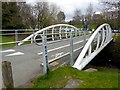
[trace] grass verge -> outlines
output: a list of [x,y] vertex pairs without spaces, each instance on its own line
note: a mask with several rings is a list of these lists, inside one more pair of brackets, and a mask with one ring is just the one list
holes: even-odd
[[114,36],[112,37],[116,40],[114,41],[120,43],[120,36]]
[[96,72],[88,72],[80,71],[74,68],[67,66],[63,66],[65,67],[60,67],[53,71],[51,71],[47,74],[42,76],[37,77],[33,84],[33,88],[64,88],[67,83],[68,80],[71,79],[78,79],[83,81],[84,82],[80,85],[79,86],[78,88],[118,88],[118,70],[114,69],[102,68],[100,69]]
[[[0,43],[13,42],[14,42],[14,38],[11,36],[0,36]],[[6,48],[15,46],[17,44],[12,43],[14,44],[5,44],[0,46],[0,48]]]
[[[0,43],[13,42],[15,42],[15,40],[13,36],[0,36]],[[5,44],[0,46],[0,48],[8,48],[16,46],[16,43],[11,43],[13,44]],[[30,42],[26,42],[22,45],[30,44]]]

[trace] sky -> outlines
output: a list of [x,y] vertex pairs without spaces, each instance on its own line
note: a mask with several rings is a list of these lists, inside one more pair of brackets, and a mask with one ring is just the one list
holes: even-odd
[[[74,12],[75,9],[80,9],[83,15],[84,14],[86,13],[86,10],[89,4],[91,3],[93,5],[94,11],[98,12],[100,7],[99,1],[97,0],[48,0],[46,1],[51,2],[57,4],[57,5],[61,10],[62,11],[65,13],[66,17],[66,21],[68,21],[72,19]],[[31,3],[35,2],[35,0],[27,0],[27,2]]]

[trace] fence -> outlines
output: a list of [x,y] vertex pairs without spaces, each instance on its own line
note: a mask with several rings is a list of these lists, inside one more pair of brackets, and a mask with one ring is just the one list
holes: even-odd
[[[33,29],[13,29],[13,30],[1,30],[0,32],[2,33],[0,34],[1,42],[0,42],[0,45],[16,44],[16,47],[18,43],[26,37],[29,36],[30,34],[33,34],[35,32],[39,30],[33,30]],[[30,42],[33,43],[30,39],[29,41],[26,42]],[[7,38],[6,38],[7,37]],[[5,39],[5,40],[4,39]],[[7,39],[7,40],[6,40]]]
[[[31,29],[14,29],[12,30],[0,30],[1,34],[0,32],[0,38],[1,42],[0,40],[0,46],[4,46],[3,47],[11,44],[13,46],[18,46],[19,41],[20,42],[26,37],[30,35],[35,33],[35,32],[39,30]],[[56,28],[55,30],[54,28],[54,33],[52,33],[52,30],[50,30],[47,32],[48,31],[45,32],[47,37],[47,39],[48,41],[61,39],[65,39],[70,37],[68,31],[66,31],[70,29],[66,28],[61,28],[61,32],[58,31],[58,28]],[[73,37],[74,37],[79,34],[79,35],[85,32],[82,32],[82,30],[81,28],[80,31],[76,33],[74,33]],[[32,37],[31,40],[24,41],[27,42],[25,44],[35,43],[34,42]],[[36,37],[37,41],[42,42],[42,38],[40,37]],[[54,39],[53,37],[54,35]],[[38,38],[40,39],[37,39]]]

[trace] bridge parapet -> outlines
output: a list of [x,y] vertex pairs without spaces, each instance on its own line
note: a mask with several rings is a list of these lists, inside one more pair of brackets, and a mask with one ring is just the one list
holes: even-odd
[[[33,34],[31,34],[31,35],[27,37],[19,43],[17,44],[20,45],[29,40],[34,38],[35,37],[39,34],[42,35],[44,32],[45,35],[49,35],[52,40],[55,40],[57,37],[55,36],[58,36],[59,39],[66,38],[70,37],[69,36],[69,32],[76,32],[74,34],[75,36],[80,35],[80,33],[81,31],[77,28],[74,26],[66,24],[55,24],[57,25],[52,25],[42,29],[38,31]],[[79,35],[78,33],[79,31]]]
[[96,29],[96,30],[91,36],[85,45],[78,57],[74,65],[73,66],[73,67],[78,69],[81,70],[96,56],[112,39],[112,31],[110,25],[105,23],[106,24],[103,24]]

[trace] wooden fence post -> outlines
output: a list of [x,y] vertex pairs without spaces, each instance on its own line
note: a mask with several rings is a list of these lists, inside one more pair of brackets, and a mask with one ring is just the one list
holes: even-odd
[[2,71],[3,81],[5,88],[14,88],[14,84],[13,80],[12,71],[11,62],[7,61],[3,61],[2,64]]

